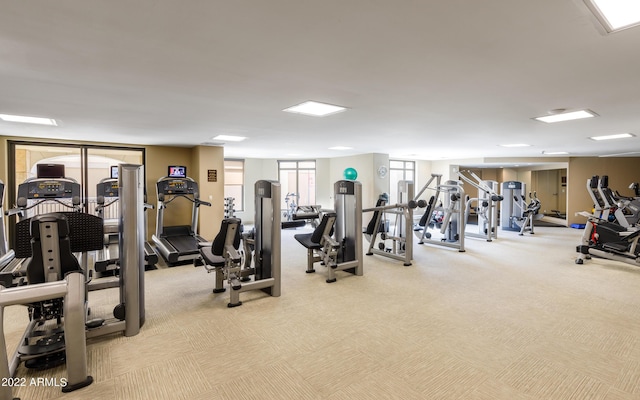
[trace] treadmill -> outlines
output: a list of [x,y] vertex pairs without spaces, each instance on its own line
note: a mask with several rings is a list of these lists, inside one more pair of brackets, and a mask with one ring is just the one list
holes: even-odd
[[[107,271],[115,270],[119,261],[119,222],[117,218],[106,218],[105,210],[119,201],[119,193],[118,166],[112,166],[110,169],[110,177],[102,179],[96,186],[97,204],[96,210],[99,217],[103,218],[104,224],[104,248],[97,253],[94,267],[96,272],[103,273]],[[145,270],[149,270],[156,269],[155,265],[158,261],[158,257],[152,246],[145,241],[144,251],[145,257]],[[154,206],[146,204],[144,206],[145,210]]]
[[[200,200],[198,185],[196,181],[186,175],[186,166],[168,166],[168,175],[159,179],[156,184],[158,200],[157,209],[156,233],[151,237],[157,251],[166,261],[170,267],[201,258],[198,243],[207,241],[198,234],[197,228],[199,207],[202,205],[211,206],[211,203]],[[167,226],[163,225],[164,212],[168,205],[178,198],[184,198],[192,202],[192,216],[191,225]]]
[[0,244],[0,270],[4,269],[15,257],[15,251],[9,249],[5,228],[5,214],[3,206],[4,202],[5,192],[5,184],[0,180]]

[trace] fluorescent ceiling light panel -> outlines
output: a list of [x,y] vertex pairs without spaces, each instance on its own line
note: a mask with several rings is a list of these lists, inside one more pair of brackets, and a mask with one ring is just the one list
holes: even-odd
[[499,146],[504,147],[513,148],[518,147],[529,147],[532,145],[526,144],[503,144]]
[[590,139],[598,141],[605,140],[609,140],[627,138],[634,137],[634,135],[629,133],[622,133],[620,134],[606,135],[602,136],[598,136],[590,137]]
[[52,126],[57,126],[55,119],[37,117],[21,116],[14,115],[0,114],[0,119],[9,122],[15,122],[35,124],[45,125]]
[[335,147],[330,147],[329,150],[349,150],[353,149],[352,147],[340,146],[333,146]]
[[542,122],[549,123],[561,122],[566,121],[580,119],[595,117],[598,114],[596,114],[589,110],[580,110],[578,111],[569,112],[547,115],[548,116],[535,117],[534,119]]
[[624,152],[626,153],[622,153],[603,155],[598,156],[600,157],[617,157],[630,156],[640,154],[640,152]]
[[285,112],[295,113],[313,116],[324,116],[337,113],[347,109],[344,107],[329,104],[312,101],[306,101],[306,102],[284,109]]
[[549,152],[543,151],[542,154],[547,155],[565,155],[569,154],[569,153],[565,151],[561,151]]
[[636,0],[584,0],[589,8],[603,25],[608,32],[613,32],[632,27],[640,24],[640,3]]
[[238,142],[242,141],[246,139],[246,137],[239,136],[225,135],[219,135],[211,139],[213,140],[226,141],[234,142]]

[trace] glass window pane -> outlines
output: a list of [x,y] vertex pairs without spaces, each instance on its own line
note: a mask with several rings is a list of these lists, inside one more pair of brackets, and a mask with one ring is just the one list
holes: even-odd
[[299,194],[298,205],[315,205],[315,170],[300,170],[299,173],[299,185],[298,190]]
[[234,169],[238,169],[243,170],[244,166],[244,161],[240,160],[224,160],[225,169],[233,170]]
[[[141,165],[143,162],[143,150],[137,150],[113,149],[93,148],[87,149],[88,165],[88,169],[86,173],[87,179],[87,187],[88,197],[87,201],[88,207],[87,212],[92,214],[97,215],[96,207],[97,205],[97,184],[104,179],[109,179],[111,176],[111,167],[124,163],[137,164]],[[104,209],[103,216],[106,219],[117,219],[119,215],[119,202],[115,202]]]
[[404,169],[404,162],[402,161],[398,161],[390,160],[390,168],[397,169]]
[[284,161],[279,161],[279,168],[282,169],[295,169],[297,166],[297,162],[293,161],[294,162]]
[[409,170],[405,171],[405,180],[414,181],[414,174],[412,170]]
[[[38,164],[60,164],[64,165],[64,177],[75,179],[78,183],[82,184],[82,176],[81,149],[78,147],[67,147],[28,145],[17,144],[15,147],[15,157],[14,174],[15,182],[15,194],[19,185],[29,178],[37,178]],[[27,218],[42,212],[66,211],[70,210],[62,205],[56,204],[52,202],[47,203],[33,208],[27,213]],[[16,199],[12,199],[8,204],[13,204]],[[31,200],[28,205],[34,204]],[[63,200],[66,203],[70,203]]]
[[225,173],[225,185],[242,185],[243,183],[243,172],[241,171],[230,171],[226,170]]
[[234,204],[234,209],[237,211],[243,211],[244,209],[243,195],[244,187],[244,160],[232,160],[224,159],[224,179],[225,185],[224,187],[225,197],[232,197],[235,199]]
[[315,161],[302,161],[298,163],[298,168],[303,169],[315,169]]
[[292,197],[297,193],[296,176],[296,171],[286,170],[281,170],[280,173],[281,195],[281,208],[286,211],[287,207],[287,204],[285,200],[286,196]]
[[243,202],[243,185],[225,185],[224,190],[224,196],[225,198],[229,197],[234,198],[234,211],[242,211],[243,207],[242,208]]

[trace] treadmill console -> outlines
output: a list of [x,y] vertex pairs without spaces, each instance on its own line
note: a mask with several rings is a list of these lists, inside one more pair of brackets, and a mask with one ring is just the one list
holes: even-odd
[[119,184],[117,179],[111,179],[104,181],[97,184],[97,193],[96,191],[97,196],[102,196],[106,198],[110,198],[119,197]]
[[198,184],[194,181],[188,178],[169,178],[157,182],[157,190],[159,194],[169,195],[182,194],[188,194],[192,195],[198,193]]
[[18,198],[35,199],[49,199],[47,198],[58,199],[80,197],[80,185],[77,183],[70,180],[54,179],[35,179],[19,185],[18,190]]

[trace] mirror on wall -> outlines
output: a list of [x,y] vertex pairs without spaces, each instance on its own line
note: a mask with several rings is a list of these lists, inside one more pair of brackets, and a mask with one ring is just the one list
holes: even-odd
[[567,200],[567,169],[552,169],[548,170],[539,170],[531,171],[531,188],[537,192],[537,196],[542,204],[541,211],[545,216],[566,219]]

